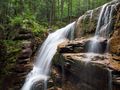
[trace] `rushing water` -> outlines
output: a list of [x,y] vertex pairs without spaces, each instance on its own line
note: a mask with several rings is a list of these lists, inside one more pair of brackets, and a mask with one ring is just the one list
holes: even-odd
[[115,6],[113,5],[109,5],[108,3],[104,5],[103,5],[101,10],[97,24],[95,35],[92,39],[91,37],[91,40],[88,51],[89,52],[99,53],[101,49],[101,45],[100,45],[98,40],[99,40],[100,37],[107,38],[109,38],[109,35],[112,31],[111,27],[112,29],[112,18],[113,10]]
[[63,28],[58,30],[55,32],[50,34],[45,41],[41,47],[38,53],[38,55],[36,59],[36,62],[34,64],[33,69],[27,76],[25,83],[22,88],[22,90],[31,90],[31,88],[33,88],[32,90],[34,90],[33,86],[34,84],[35,83],[39,81],[43,81],[44,83],[44,90],[46,90],[47,86],[46,88],[47,85],[46,85],[50,70],[51,62],[51,61],[53,57],[56,52],[57,48],[58,45],[67,39],[70,32],[73,33],[74,27],[75,22],[72,23]]
[[101,45],[98,40],[99,40],[99,37],[97,36],[93,36],[95,37],[92,37],[90,42],[89,45],[88,52],[99,53],[100,53],[101,47]]
[[[22,90],[35,90],[34,85],[36,83],[40,81],[42,81],[44,87],[42,88],[45,90],[47,89],[47,81],[49,77],[50,68],[51,64],[51,61],[53,57],[56,52],[57,48],[58,45],[64,41],[69,38],[71,39],[75,38],[73,37],[74,31],[75,22],[74,22],[72,23],[61,29],[60,29],[55,32],[50,34],[41,47],[38,53],[38,55],[36,59],[36,62],[34,64],[33,69],[27,76],[25,83],[22,88]],[[95,54],[92,53],[99,53],[99,52],[101,49],[101,47],[99,43],[99,37],[109,38],[109,35],[111,31],[112,23],[112,18],[113,10],[115,6],[113,5],[112,5],[107,4],[103,5],[100,13],[96,29],[95,36],[92,38],[91,39],[90,46],[89,44],[88,52],[92,52],[87,55],[88,58],[85,60],[87,61],[91,60],[89,58]],[[90,19],[92,18],[93,12],[92,10],[91,12]],[[111,90],[112,86],[111,88],[111,80],[109,83],[110,90]],[[112,77],[110,72],[110,78]],[[79,18],[79,19],[83,19],[81,18],[83,17]],[[70,34],[70,38],[69,36]]]
[[95,31],[95,36],[98,35],[105,38],[109,38],[109,35],[111,31],[112,25],[112,18],[113,10],[115,6],[113,5],[106,4],[104,5],[103,5],[99,18],[97,25],[96,32]]
[[[104,5],[103,5],[100,13],[97,25],[96,30],[94,37],[91,38],[91,41],[89,45],[88,52],[97,53],[99,53],[102,48],[99,42],[99,38],[102,37],[107,39],[108,37],[109,39],[109,35],[112,31],[112,19],[113,9],[116,7],[113,5],[106,4]],[[109,76],[108,74],[109,79],[108,86],[108,90],[112,90],[112,76],[111,71],[108,70],[109,74],[108,72]],[[105,51],[108,51],[108,46],[110,45],[107,45],[107,50]],[[91,54],[87,57],[89,58]]]

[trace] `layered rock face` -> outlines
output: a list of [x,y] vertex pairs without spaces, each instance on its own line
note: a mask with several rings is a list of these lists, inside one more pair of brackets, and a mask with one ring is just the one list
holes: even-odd
[[89,47],[91,40],[91,36],[92,38],[95,32],[97,23],[99,16],[100,10],[101,12],[101,7],[98,8],[94,10],[89,11],[82,16],[76,21],[75,38],[74,40],[70,41],[66,41],[60,45],[59,45],[57,54],[56,55],[54,58],[53,63],[54,67],[57,68],[56,72],[58,72],[58,76],[57,73],[54,78],[58,81],[58,77],[57,76],[61,77],[62,79],[59,80],[59,82],[62,82],[61,86],[63,89],[64,90],[119,90],[120,88],[120,29],[120,24],[119,26],[120,20],[120,2],[116,0],[117,1],[110,2],[109,5],[115,5],[115,7],[112,16],[112,23],[111,30],[109,33],[108,38],[100,38],[97,43],[99,43],[101,47],[99,53],[96,52],[98,51],[94,51],[94,53],[89,52]]
[[[36,40],[34,40],[32,32],[28,30],[20,29],[17,33],[13,35],[12,40],[13,38],[14,42],[18,40],[20,41],[18,42],[21,42],[19,46],[20,50],[21,51],[17,52],[17,56],[15,53],[13,56],[11,53],[11,56],[12,58],[15,54],[15,60],[13,63],[11,60],[12,64],[15,64],[11,67],[13,68],[9,67],[7,67],[11,69],[8,72],[10,72],[9,74],[4,76],[3,79],[2,81],[1,79],[2,85],[0,87],[2,90],[20,90],[25,80],[25,78],[28,72],[31,70],[32,66],[32,60],[31,62],[34,46],[34,41]],[[3,50],[1,48],[2,52],[1,50],[2,54],[1,52],[0,55],[4,55],[3,56],[5,55],[5,51],[2,51],[5,50],[5,45],[1,45],[0,43],[0,47],[4,49]],[[7,62],[8,61],[4,59],[3,65],[7,63],[8,64],[10,65],[11,63]]]

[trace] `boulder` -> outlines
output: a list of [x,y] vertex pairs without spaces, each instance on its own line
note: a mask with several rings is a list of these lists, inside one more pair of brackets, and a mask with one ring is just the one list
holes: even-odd
[[44,80],[40,80],[40,81],[34,83],[32,86],[30,90],[45,90],[46,87],[45,84]]
[[76,38],[80,38],[86,35],[86,37],[89,36],[94,35],[94,31],[95,32],[98,19],[101,8],[100,6],[99,8],[97,8],[93,10],[87,11],[84,15],[80,16],[76,23],[75,35],[74,33],[75,37]]
[[30,62],[30,58],[26,59],[17,59],[17,64],[28,64],[26,63]]
[[88,40],[86,38],[85,40],[79,41],[66,41],[61,44],[58,46],[58,51],[61,53],[65,53],[63,52],[68,53],[72,53],[70,52],[74,53],[83,52],[85,51],[85,44],[86,44]]
[[22,49],[30,48],[33,49],[34,48],[34,44],[33,41],[24,40],[22,43]]
[[19,64],[21,65],[16,65],[15,69],[14,67],[14,72],[18,74],[27,72],[28,73],[31,69],[32,65],[30,64],[25,64],[27,65],[23,64]]
[[120,29],[116,30],[115,30],[112,37],[111,36],[110,43],[110,53],[118,55],[120,55]]
[[28,34],[17,34],[19,35],[15,37],[14,40],[27,40],[33,38],[33,35],[30,33],[26,33]]
[[60,54],[61,59],[60,59],[55,63],[61,65],[61,67],[64,67],[64,78],[65,80],[63,82],[63,89],[66,90],[102,90],[100,89],[104,90],[108,90],[110,88],[109,85],[109,79],[110,79],[109,75],[110,73],[107,67],[108,64],[109,66],[109,57],[107,57],[103,55],[95,54],[93,54],[89,55],[91,54],[81,53],[62,53],[64,54]]
[[[92,51],[90,51],[91,45],[91,44],[95,42],[97,46],[96,45],[97,50],[95,48],[95,51],[93,51],[95,53],[102,53],[106,52],[107,44],[107,39],[100,37],[96,39],[98,40],[96,42],[91,38],[89,38],[85,39],[87,38],[82,38],[71,41],[66,41],[62,43],[58,46],[58,51],[61,53],[86,53],[84,52],[88,53],[87,52],[92,52]],[[99,44],[99,48],[98,46]],[[98,52],[97,51],[98,50]]]
[[23,49],[18,58],[19,59],[25,59],[30,58],[30,57],[32,54],[32,49],[30,48],[25,48],[27,49]]

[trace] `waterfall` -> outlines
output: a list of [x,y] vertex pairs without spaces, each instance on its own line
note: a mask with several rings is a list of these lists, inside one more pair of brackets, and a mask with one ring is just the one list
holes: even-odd
[[109,38],[109,35],[111,31],[112,22],[112,18],[113,10],[115,6],[114,5],[110,5],[106,4],[104,5],[103,5],[99,18],[97,25],[96,32],[95,31],[95,36],[98,35],[101,37],[108,38]]
[[[37,55],[36,60],[33,66],[33,67],[32,71],[28,74],[25,82],[22,88],[22,90],[31,90],[31,89],[35,83],[39,81],[43,81],[44,83],[44,90],[48,89],[47,88],[46,86],[48,78],[49,78],[50,67],[51,65],[51,61],[56,52],[57,48],[58,45],[67,39],[68,39],[68,35],[70,32],[73,33],[74,27],[75,22],[74,22],[70,24],[65,27],[60,29],[55,32],[50,34],[45,41],[38,52],[38,57]],[[33,90],[35,90],[34,87]]]
[[109,39],[109,35],[112,31],[112,18],[113,10],[115,6],[113,5],[109,5],[108,3],[104,5],[103,5],[101,10],[97,24],[97,25],[94,37],[91,38],[91,41],[89,46],[88,51],[89,52],[99,53],[101,49],[101,45],[100,45],[99,41],[101,38],[102,37],[107,39],[108,37]]
[[88,52],[96,53],[100,53],[100,51],[102,48],[98,40],[99,37],[97,36],[93,36],[95,37],[92,37],[90,42],[89,45]]
[[[104,5],[103,5],[101,10],[97,24],[96,31],[94,37],[92,37],[90,42],[89,45],[88,52],[96,53],[100,53],[100,52],[102,49],[102,47],[99,41],[102,39],[100,38],[103,38],[108,39],[109,37],[109,35],[112,31],[112,17],[113,11],[115,7],[115,5],[109,5],[108,3]],[[108,74],[109,79],[108,86],[108,90],[112,90],[112,75],[110,70],[108,70],[109,74],[108,72],[109,76]],[[108,46],[110,45],[105,46],[107,47],[105,51],[104,52],[108,51]],[[90,57],[89,55],[88,58]],[[92,55],[91,53],[90,55]]]
[[96,29],[95,36],[99,34],[98,33],[101,27],[102,21],[106,7],[107,7],[107,4],[106,4],[104,5],[103,5],[100,13],[97,25]]

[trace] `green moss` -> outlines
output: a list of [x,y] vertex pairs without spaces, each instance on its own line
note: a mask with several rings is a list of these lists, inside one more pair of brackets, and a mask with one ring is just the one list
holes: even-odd
[[15,54],[16,53],[20,51],[21,47],[21,43],[22,41],[17,40],[19,41],[7,40],[3,40],[4,43],[7,48],[7,52],[8,54],[13,53]]

